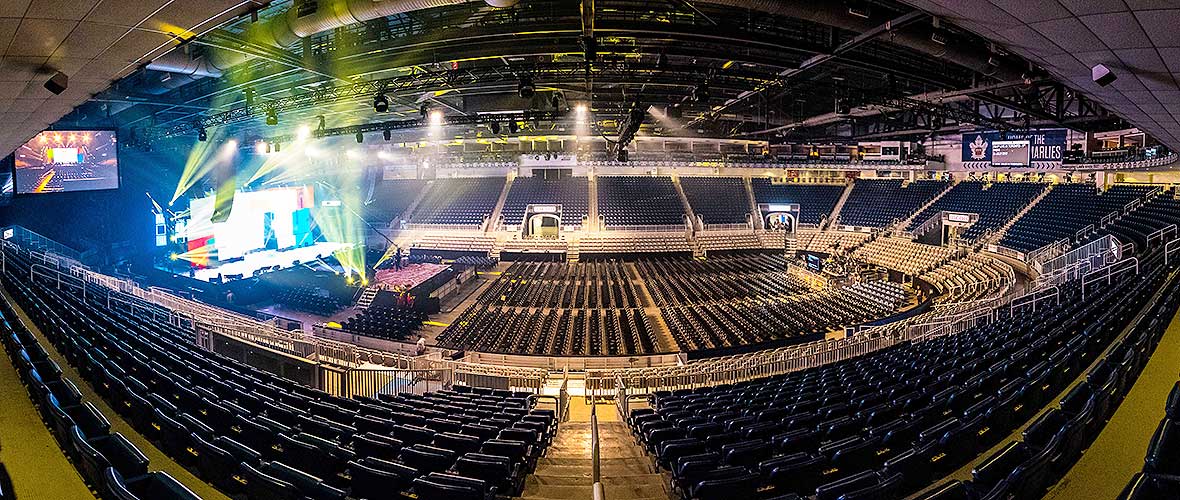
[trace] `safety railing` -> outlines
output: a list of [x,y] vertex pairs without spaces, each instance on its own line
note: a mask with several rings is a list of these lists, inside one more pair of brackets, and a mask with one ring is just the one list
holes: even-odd
[[1147,246],[1150,247],[1154,244],[1157,245],[1166,241],[1169,237],[1174,238],[1177,236],[1177,224],[1171,224],[1149,234],[1146,240]]
[[1084,260],[1089,260],[1094,268],[1102,267],[1106,264],[1116,262],[1121,259],[1123,254],[1118,239],[1111,235],[1106,235],[1100,238],[1068,251],[1042,261],[1032,261],[1032,267],[1041,275],[1050,274]]
[[1114,278],[1128,272],[1139,274],[1139,262],[1137,257],[1129,257],[1118,262],[1090,272],[1083,276],[1081,289],[1083,301],[1085,300],[1088,291],[1089,285],[1101,282],[1105,280],[1108,285],[1112,283]]
[[591,424],[591,445],[592,479],[593,482],[592,491],[593,500],[605,500],[606,496],[601,477],[600,439],[599,435],[598,422],[596,411],[596,405],[592,405],[590,418]]
[[1166,243],[1164,252],[1165,258],[1165,265],[1169,265],[1173,254],[1180,253],[1180,238],[1176,238]]

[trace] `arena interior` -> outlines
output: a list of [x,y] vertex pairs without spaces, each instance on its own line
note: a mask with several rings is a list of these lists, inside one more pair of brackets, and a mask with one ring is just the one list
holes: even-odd
[[0,500],[496,500],[1180,499],[1180,156],[1180,5],[1173,0],[578,0],[1,0],[0,10],[0,340]]

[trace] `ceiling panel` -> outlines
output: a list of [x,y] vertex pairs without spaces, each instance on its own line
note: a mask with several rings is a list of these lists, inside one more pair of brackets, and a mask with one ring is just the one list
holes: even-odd
[[[916,7],[941,16],[961,27],[1002,44],[1010,50],[1032,61],[1041,61],[1044,68],[1066,84],[1089,95],[1110,110],[1150,133],[1175,150],[1180,148],[1175,139],[1180,132],[1173,116],[1180,91],[1176,77],[1180,72],[1180,4],[1177,0],[1049,0],[1037,1],[989,0],[1005,12],[997,17],[994,10],[983,8],[964,8],[961,0],[902,0]],[[1108,87],[1100,87],[1091,80],[1090,68],[1097,64],[1107,65],[1119,78]],[[1002,33],[1004,37],[989,37],[989,33]]]
[[[173,33],[184,30],[203,32],[236,17],[256,2],[249,0],[0,0],[0,156],[5,155],[92,96],[172,46],[174,38],[161,30]],[[56,71],[61,71],[71,78],[67,90],[57,97],[43,87],[43,83]]]

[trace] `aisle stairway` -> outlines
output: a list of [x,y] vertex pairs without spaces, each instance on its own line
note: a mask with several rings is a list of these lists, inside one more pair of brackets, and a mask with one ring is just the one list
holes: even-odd
[[[535,472],[527,478],[522,500],[584,500],[592,498],[591,424],[587,422],[570,421],[562,423],[546,456],[540,459]],[[601,465],[600,470],[606,496],[608,500],[662,500],[670,498],[665,486],[665,478],[654,470],[651,460],[636,443],[625,423],[615,421],[599,422]]]

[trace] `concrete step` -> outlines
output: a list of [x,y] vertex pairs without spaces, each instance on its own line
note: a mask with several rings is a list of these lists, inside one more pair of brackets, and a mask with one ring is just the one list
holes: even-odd
[[[533,475],[526,479],[522,498],[529,499],[584,500],[593,497],[593,486],[588,478],[549,477]],[[634,500],[645,499],[668,499],[670,496],[662,476],[658,474],[651,474],[640,477],[611,477],[603,475],[602,480],[606,498]]]

